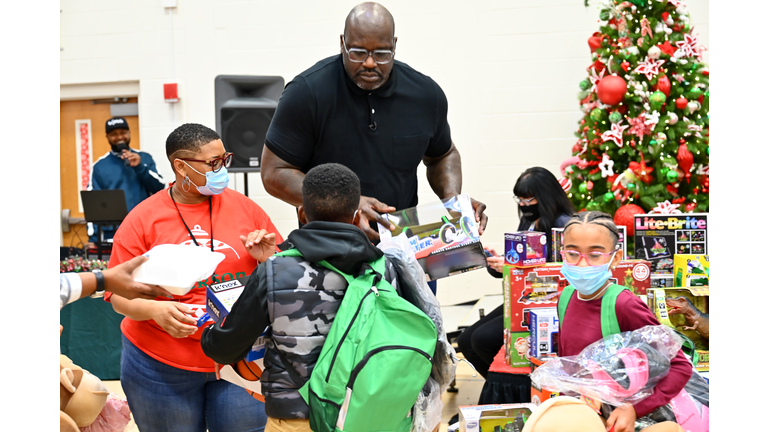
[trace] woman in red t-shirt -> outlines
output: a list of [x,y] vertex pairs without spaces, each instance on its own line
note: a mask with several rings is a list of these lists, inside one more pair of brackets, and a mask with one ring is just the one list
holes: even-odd
[[226,256],[209,280],[199,282],[187,295],[166,298],[129,300],[109,293],[105,296],[117,312],[126,316],[121,325],[123,344],[121,363],[121,383],[137,425],[142,432],[262,431],[267,419],[263,405],[242,389],[226,381],[216,379],[214,362],[203,354],[199,340],[201,335],[196,321],[205,314],[206,285],[250,275],[258,265],[276,252],[276,243],[284,241],[266,213],[249,198],[228,188],[228,168],[233,155],[226,152],[220,137],[215,131],[199,124],[184,124],[171,133],[166,142],[166,151],[177,180],[168,188],[148,198],[131,211],[115,233],[110,268],[141,254],[160,244],[183,244],[209,248]]

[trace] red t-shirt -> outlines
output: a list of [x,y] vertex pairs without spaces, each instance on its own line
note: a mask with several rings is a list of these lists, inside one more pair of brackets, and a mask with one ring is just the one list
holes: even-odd
[[[589,345],[603,338],[601,326],[600,314],[602,298],[591,301],[582,300],[578,298],[578,294],[574,293],[568,305],[560,332],[559,343],[559,356],[576,356]],[[641,417],[666,404],[681,391],[692,375],[692,365],[680,349],[677,354],[671,361],[669,373],[656,386],[652,395],[634,405],[637,416]],[[633,331],[648,325],[661,325],[646,304],[628,290],[623,290],[617,298],[615,308],[621,332]]]
[[[219,282],[250,275],[258,264],[245,249],[239,236],[261,228],[277,235],[276,244],[282,243],[283,239],[266,213],[251,199],[231,189],[211,198],[213,223],[212,227],[208,201],[198,204],[177,204],[178,212],[166,189],[153,195],[139,204],[129,213],[116,232],[109,264],[110,268],[143,254],[159,244],[194,244],[180,216],[189,228],[200,247],[210,248],[212,241],[216,252],[224,253],[226,257],[217,267],[212,277],[205,281],[200,281],[188,294],[170,299],[159,297],[155,301],[173,301],[181,303],[193,310],[195,319],[202,317],[206,308],[206,285],[212,283],[215,276]],[[175,338],[166,333],[154,320],[135,321],[127,317],[122,321],[121,329],[126,338],[148,355],[161,362],[185,370],[204,372],[214,372],[214,362],[203,353],[200,343],[201,330],[186,338]],[[109,301],[112,293],[105,293],[105,300]]]

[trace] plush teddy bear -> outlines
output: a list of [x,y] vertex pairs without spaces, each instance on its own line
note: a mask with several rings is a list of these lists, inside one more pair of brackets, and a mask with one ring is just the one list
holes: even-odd
[[[526,422],[522,432],[605,432],[606,428],[599,415],[583,401],[569,396],[560,396],[547,400],[536,408]],[[662,422],[642,430],[646,432],[685,432],[679,425],[673,422]]]
[[73,432],[79,432],[81,427],[88,426],[93,423],[106,404],[109,392],[99,378],[77,366],[66,356],[60,354],[60,431]]

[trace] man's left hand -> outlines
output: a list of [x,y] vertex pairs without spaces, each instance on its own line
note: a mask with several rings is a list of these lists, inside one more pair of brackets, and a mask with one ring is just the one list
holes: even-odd
[[121,156],[121,158],[128,161],[129,165],[129,166],[134,167],[138,166],[141,161],[141,156],[137,153],[126,150],[123,150],[123,152]]
[[473,208],[475,212],[475,217],[476,221],[479,225],[478,232],[479,235],[482,235],[484,231],[488,221],[488,216],[484,212],[486,208],[485,204],[474,199],[471,199],[471,203]]
[[268,233],[266,230],[262,229],[250,233],[246,236],[241,234],[240,238],[245,248],[254,259],[260,262],[264,262],[276,252],[276,233]]

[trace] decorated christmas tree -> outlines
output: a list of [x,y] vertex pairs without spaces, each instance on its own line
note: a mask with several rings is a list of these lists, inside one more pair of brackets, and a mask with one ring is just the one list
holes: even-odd
[[599,210],[613,215],[617,222],[631,228],[632,214],[649,213],[709,212],[709,106],[708,68],[702,61],[703,48],[693,33],[686,5],[681,0],[639,0],[625,1],[603,0],[600,6],[601,27],[588,41],[594,62],[587,67],[588,77],[580,83],[579,99],[584,116],[579,123],[571,158],[563,162],[561,169],[565,177],[560,180],[577,210]]

